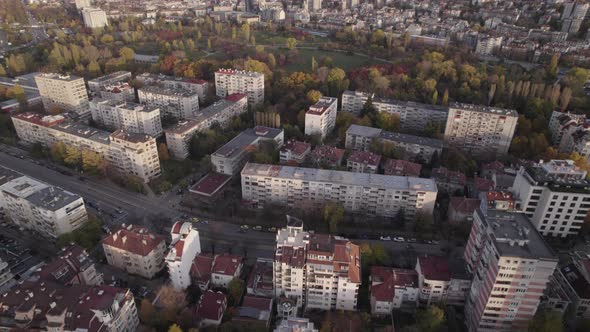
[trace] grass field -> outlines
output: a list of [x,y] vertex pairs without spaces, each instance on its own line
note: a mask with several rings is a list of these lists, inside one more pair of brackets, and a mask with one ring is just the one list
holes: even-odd
[[[323,57],[328,57],[332,58],[334,66],[339,67],[346,71],[363,66],[377,64],[382,64],[385,62],[377,60],[357,55],[350,55],[342,52],[308,49],[299,49],[299,54],[297,62],[290,63],[283,68],[292,71],[307,71],[311,70],[311,65],[312,57],[314,57],[319,64]],[[287,50],[282,49],[278,52],[287,52]]]

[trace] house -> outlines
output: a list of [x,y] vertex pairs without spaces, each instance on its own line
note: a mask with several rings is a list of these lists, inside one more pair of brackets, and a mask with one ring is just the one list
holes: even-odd
[[264,258],[257,258],[257,259],[248,278],[247,283],[247,293],[252,295],[259,296],[272,297],[274,296],[273,277],[274,273],[273,266],[273,260]]
[[246,295],[243,300],[242,305],[237,310],[237,314],[233,316],[232,321],[237,321],[253,329],[257,327],[268,329],[270,326],[273,308],[273,298],[259,297],[250,295]]
[[419,177],[422,169],[422,165],[408,161],[404,160],[391,159],[387,159],[384,165],[384,174],[387,175],[406,176],[415,177]]
[[315,165],[326,165],[330,167],[340,167],[342,163],[343,155],[344,157],[345,150],[330,146],[323,145],[321,146],[317,146],[311,153],[311,162]]
[[280,150],[280,163],[290,163],[299,164],[303,163],[311,151],[311,144],[304,142],[302,142],[291,139],[282,146]]
[[242,261],[243,259],[241,256],[229,254],[230,253],[224,253],[215,256],[212,267],[211,274],[211,282],[214,287],[220,287],[227,288],[230,282],[235,278],[239,278],[243,265]]
[[475,198],[459,197],[451,197],[450,200],[448,210],[448,218],[449,222],[454,223],[469,222],[473,220],[473,212],[478,208],[480,204],[480,200]]
[[465,187],[467,180],[465,174],[456,171],[452,171],[444,167],[434,168],[432,170],[431,177],[435,180],[436,184],[440,191],[445,191],[449,193],[453,193],[458,190],[463,191]]
[[225,295],[221,292],[216,292],[209,290],[202,294],[198,305],[196,311],[196,315],[199,322],[199,327],[202,328],[209,326],[219,326],[223,317],[225,311],[227,307],[227,300]]
[[202,254],[197,255],[193,261],[190,274],[191,275],[192,283],[197,285],[201,291],[208,290],[210,286],[212,265],[213,265],[213,256],[209,254]]
[[350,155],[347,160],[347,169],[350,171],[360,173],[369,173],[373,174],[377,173],[381,160],[381,156],[377,154],[371,152],[365,151],[353,151]]
[[378,266],[372,266],[370,278],[370,294],[371,314],[376,316],[385,315],[389,315],[394,309],[402,309],[411,310],[416,308],[420,292],[418,285],[418,275],[416,271],[411,269],[401,269]]

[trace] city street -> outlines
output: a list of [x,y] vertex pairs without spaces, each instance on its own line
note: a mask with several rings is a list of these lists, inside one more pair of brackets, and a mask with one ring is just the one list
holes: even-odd
[[[152,197],[128,191],[106,180],[102,181],[72,174],[64,174],[46,161],[38,161],[28,158],[27,152],[14,147],[4,145],[0,147],[0,165],[12,169],[50,184],[55,185],[82,196],[88,204],[88,208],[98,207],[104,215],[108,216],[112,215],[116,218],[105,218],[108,227],[112,230],[116,229],[119,225],[126,222],[139,223],[161,233],[166,234],[174,221],[180,218],[183,213],[175,208],[178,204],[180,196],[172,193]],[[201,223],[197,224],[201,237],[203,251],[218,251],[230,250],[234,253],[246,255],[250,257],[273,257],[275,234],[250,230],[245,233],[240,232],[239,225],[209,219],[207,224]],[[442,241],[437,245],[414,243],[409,246],[405,243],[390,241],[368,240],[360,240],[357,242],[380,243],[393,253],[442,254],[441,248],[445,245]],[[185,213],[190,219],[190,213]]]

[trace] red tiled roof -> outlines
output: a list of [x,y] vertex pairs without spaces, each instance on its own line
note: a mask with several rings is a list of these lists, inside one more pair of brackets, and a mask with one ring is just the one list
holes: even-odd
[[213,257],[210,255],[200,253],[202,254],[197,255],[193,261],[191,268],[191,277],[199,281],[206,282],[210,280],[213,261]]
[[272,299],[264,297],[253,296],[251,295],[245,295],[242,303],[242,307],[248,307],[255,308],[262,311],[272,311]]
[[486,197],[488,201],[494,201],[498,200],[503,201],[512,201],[513,199],[513,195],[511,192],[505,191],[489,191],[486,193]]
[[420,270],[423,275],[425,279],[443,281],[450,281],[451,277],[449,269],[448,259],[440,256],[435,256],[423,255],[418,257],[418,263],[420,267]]
[[196,312],[197,316],[201,319],[220,320],[227,306],[226,296],[221,292],[215,292],[208,290],[202,295],[199,303],[197,307]]
[[465,185],[466,181],[466,177],[463,173],[450,170],[444,167],[439,167],[441,168],[436,168],[432,169],[432,177],[436,180],[442,181],[450,183],[455,183],[461,185]]
[[60,115],[56,116],[48,116],[36,113],[30,112],[22,112],[24,113],[19,113],[12,115],[12,117],[46,127],[50,127],[65,121],[64,117]]
[[242,257],[237,255],[233,255],[228,253],[222,253],[224,254],[217,255],[214,259],[212,270],[212,273],[225,275],[228,276],[234,276],[242,263]]
[[77,245],[74,245],[63,249],[59,252],[57,257],[42,267],[38,274],[42,280],[49,280],[57,282],[63,285],[69,285],[83,282],[78,278],[82,265],[89,260],[88,253],[81,247]]
[[197,182],[194,186],[190,188],[190,192],[207,196],[212,196],[217,192],[230,181],[231,177],[230,175],[223,174],[211,172]]
[[183,223],[184,222],[178,221],[176,221],[171,230],[171,233],[176,234],[180,234],[180,231],[182,227]]
[[314,160],[321,160],[325,159],[332,163],[338,163],[342,160],[345,150],[330,146],[322,145],[324,146],[317,146],[311,153],[311,155]]
[[379,165],[381,158],[381,156],[368,151],[353,151],[348,158],[349,161],[368,165],[377,166]]
[[485,170],[491,170],[502,171],[505,167],[503,163],[499,161],[496,160],[486,164],[482,165],[482,169]]
[[418,177],[421,171],[422,165],[408,161],[404,160],[389,159],[385,162],[384,169],[384,174],[388,175],[411,176]]
[[462,197],[450,197],[450,205],[455,211],[466,214],[470,214],[474,212],[479,206],[481,201],[479,199]]
[[474,181],[475,187],[477,191],[485,192],[491,190],[495,189],[495,185],[494,181],[484,178],[479,177],[475,177]]
[[273,266],[272,261],[263,261],[257,260],[248,278],[247,284],[248,288],[252,288],[254,290],[260,289],[265,290],[273,290]]
[[373,266],[371,269],[371,296],[380,301],[386,301],[391,302],[395,295],[395,287],[407,287],[418,288],[418,273],[414,270],[404,269],[400,269],[378,266]]
[[311,144],[294,140],[289,140],[281,147],[281,151],[290,151],[294,154],[300,156],[304,154],[306,152],[311,149]]
[[233,102],[237,102],[244,98],[247,98],[247,96],[246,94],[236,93],[234,94],[232,94],[225,97],[226,100]]
[[303,267],[305,262],[305,252],[304,248],[299,248],[295,249],[289,246],[282,246],[282,252],[280,258],[281,263],[284,263],[294,267]]
[[123,250],[137,255],[146,256],[150,254],[159,244],[165,242],[165,238],[160,235],[155,235],[148,232],[146,228],[134,225],[129,225],[129,226],[122,228],[103,239],[102,244]]

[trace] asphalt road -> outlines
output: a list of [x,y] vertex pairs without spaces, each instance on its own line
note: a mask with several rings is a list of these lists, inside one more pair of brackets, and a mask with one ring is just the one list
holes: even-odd
[[[17,171],[52,185],[57,186],[82,196],[87,201],[97,206],[108,215],[118,210],[122,210],[123,217],[108,221],[109,226],[114,230],[120,224],[127,222],[140,223],[155,231],[166,233],[174,221],[179,219],[182,213],[176,209],[180,200],[180,196],[170,193],[160,196],[148,196],[127,191],[105,180],[93,179],[80,180],[79,175],[65,175],[52,168],[48,162],[31,160],[25,152],[12,146],[1,145],[0,150],[0,165]],[[209,220],[209,224],[199,223],[197,227],[200,233],[203,251],[219,251],[227,250],[250,257],[272,257],[274,252],[275,234],[267,232],[259,232],[251,230],[245,233],[240,232],[239,225],[219,221]],[[407,244],[390,241],[366,240],[361,240],[358,242],[380,243],[394,253],[404,253],[410,251],[417,253],[441,254],[441,248],[444,243],[438,245],[414,244],[409,249]]]

